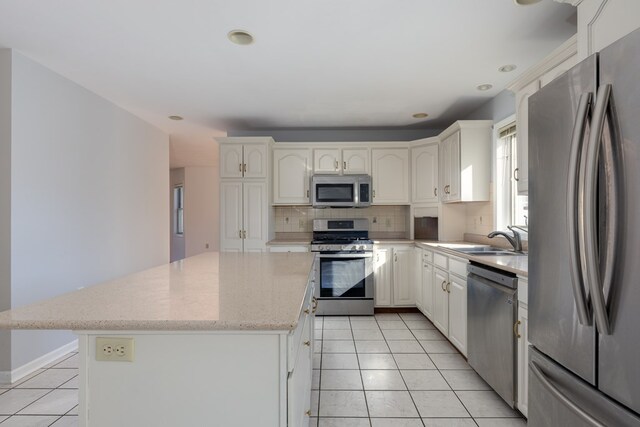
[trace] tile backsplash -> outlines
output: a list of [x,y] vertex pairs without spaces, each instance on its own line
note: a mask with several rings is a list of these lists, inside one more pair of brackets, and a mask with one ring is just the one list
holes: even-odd
[[316,209],[309,206],[276,206],[275,211],[275,233],[291,233],[312,232],[312,220],[318,218],[369,218],[370,233],[374,235],[378,233],[391,233],[405,236],[409,229],[409,206],[372,206],[367,208],[351,209],[330,208],[322,209]]

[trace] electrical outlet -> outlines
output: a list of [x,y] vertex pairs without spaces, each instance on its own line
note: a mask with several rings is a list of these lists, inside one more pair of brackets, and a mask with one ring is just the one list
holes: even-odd
[[105,337],[96,337],[96,361],[119,361],[134,362],[134,338]]

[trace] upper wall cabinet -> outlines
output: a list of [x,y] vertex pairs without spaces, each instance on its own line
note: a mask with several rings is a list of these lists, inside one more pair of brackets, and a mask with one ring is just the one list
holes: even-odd
[[412,203],[438,203],[438,164],[439,160],[438,153],[438,140],[435,138],[429,138],[433,140],[431,144],[416,146],[411,149],[412,173]]
[[369,174],[369,148],[352,148],[348,149],[332,148],[313,148],[314,168],[314,173],[319,174]]
[[310,204],[309,193],[309,181],[311,169],[311,150],[308,148],[275,148],[273,151],[273,204],[296,205]]
[[553,52],[539,64],[529,70],[508,89],[515,93],[516,113],[517,168],[513,171],[513,175],[517,182],[518,193],[522,195],[528,195],[528,110],[529,98],[541,88],[574,66],[577,61],[576,48],[577,50],[576,37],[574,36]]
[[373,197],[372,204],[409,204],[409,152],[408,148],[374,148],[371,150],[372,168]]
[[445,202],[463,202],[488,201],[491,175],[491,130],[492,122],[487,120],[476,120],[474,121],[459,121],[455,123],[440,134],[441,143],[439,153],[439,183],[440,201]]
[[269,138],[259,138],[259,142],[254,138],[219,138],[220,148],[220,178],[259,178],[264,179],[268,177],[269,152],[270,143],[274,141]]

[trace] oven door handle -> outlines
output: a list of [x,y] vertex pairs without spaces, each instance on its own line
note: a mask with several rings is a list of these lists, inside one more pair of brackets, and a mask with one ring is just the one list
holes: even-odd
[[372,258],[374,253],[370,252],[366,252],[364,253],[335,253],[329,254],[317,253],[318,258]]

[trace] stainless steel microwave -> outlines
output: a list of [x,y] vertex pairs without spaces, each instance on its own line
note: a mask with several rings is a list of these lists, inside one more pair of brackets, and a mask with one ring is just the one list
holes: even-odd
[[368,175],[313,175],[311,179],[311,201],[313,207],[351,207],[358,208],[371,206],[371,177]]

